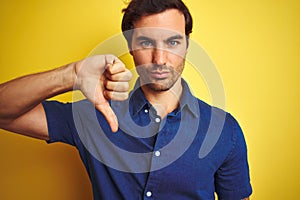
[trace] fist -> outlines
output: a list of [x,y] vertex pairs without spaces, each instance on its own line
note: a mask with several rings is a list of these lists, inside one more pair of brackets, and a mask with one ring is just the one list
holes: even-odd
[[88,99],[95,105],[95,108],[99,110],[104,116],[108,122],[113,132],[116,132],[118,129],[118,121],[116,116],[109,104],[108,100],[116,100],[120,101],[128,99],[129,82],[132,77],[131,73],[125,66],[116,56],[112,55],[97,55],[95,56],[89,57],[75,64],[75,72],[76,76],[75,87],[80,90],[85,96]]

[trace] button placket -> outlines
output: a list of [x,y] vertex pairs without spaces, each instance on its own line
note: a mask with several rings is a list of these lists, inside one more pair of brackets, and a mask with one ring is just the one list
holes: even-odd
[[157,151],[154,152],[154,154],[157,158],[158,157],[161,155],[161,152],[157,150]]
[[156,117],[155,120],[156,123],[158,123],[162,120],[158,117]]
[[[157,136],[153,148],[152,160],[150,168],[150,171],[146,185],[144,189],[144,199],[146,200],[150,199],[154,199],[157,188],[160,184],[161,178],[160,172],[155,170],[159,164],[161,155],[161,151],[158,150],[157,146],[159,138],[158,134]],[[157,127],[157,135],[160,131],[164,124],[164,120],[163,120],[157,115],[156,111],[151,108],[148,111],[144,110],[144,113],[146,113],[150,115],[153,126]]]
[[146,193],[146,197],[151,197],[152,196],[152,192],[151,191],[147,191]]

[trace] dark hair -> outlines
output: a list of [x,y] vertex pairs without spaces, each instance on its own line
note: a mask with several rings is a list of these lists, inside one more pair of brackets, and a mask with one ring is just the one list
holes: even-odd
[[129,47],[131,46],[132,35],[132,31],[134,28],[134,23],[140,19],[141,17],[159,13],[163,12],[169,9],[176,9],[178,10],[184,15],[185,19],[185,35],[188,37],[192,30],[193,23],[191,15],[188,9],[184,3],[180,0],[132,0],[128,6],[127,8],[123,9],[124,15],[122,21],[122,30],[125,37],[128,43]]

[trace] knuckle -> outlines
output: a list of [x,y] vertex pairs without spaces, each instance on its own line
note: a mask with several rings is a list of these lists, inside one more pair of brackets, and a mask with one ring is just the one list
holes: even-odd
[[111,86],[111,82],[109,80],[105,79],[103,84],[104,84],[105,89],[106,88],[110,88]]
[[113,100],[122,101],[128,99],[129,95],[128,92],[118,92],[111,91],[107,92],[107,95],[109,99]]
[[106,71],[108,75],[109,73],[110,75],[113,74],[114,65],[110,64],[108,64],[107,67]]
[[129,84],[126,82],[117,82],[112,84],[108,87],[111,87],[108,89],[121,92],[123,91],[125,91],[123,92],[128,91],[129,87]]
[[113,96],[111,91],[106,91],[105,96],[109,99],[113,99]]
[[125,64],[120,60],[116,58],[114,64],[117,65],[119,66],[117,67],[124,68],[125,68]]
[[106,70],[105,76],[107,79],[112,80],[112,75],[107,71]]
[[113,61],[116,57],[115,55],[111,54],[105,54],[106,61],[109,63],[112,63]]
[[128,93],[126,92],[124,92],[119,95],[119,100],[121,100],[122,101],[127,99],[128,97]]
[[123,89],[126,91],[130,90],[129,89],[129,83],[128,82],[124,82]]
[[124,100],[128,99],[129,95],[129,93],[127,92],[125,93],[124,94]]
[[131,80],[133,75],[132,76],[131,70],[130,72],[127,68],[126,74],[126,78],[129,80]]

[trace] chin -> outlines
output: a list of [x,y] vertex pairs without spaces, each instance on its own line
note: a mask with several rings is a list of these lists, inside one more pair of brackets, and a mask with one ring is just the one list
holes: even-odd
[[160,84],[159,82],[161,81],[153,83],[146,84],[148,88],[154,91],[159,92],[167,91],[169,90],[174,86],[175,82],[167,82],[167,83],[163,81]]
[[160,85],[157,86],[156,84],[149,84],[148,87],[152,90],[158,92],[162,92],[170,90],[170,87],[164,87]]

